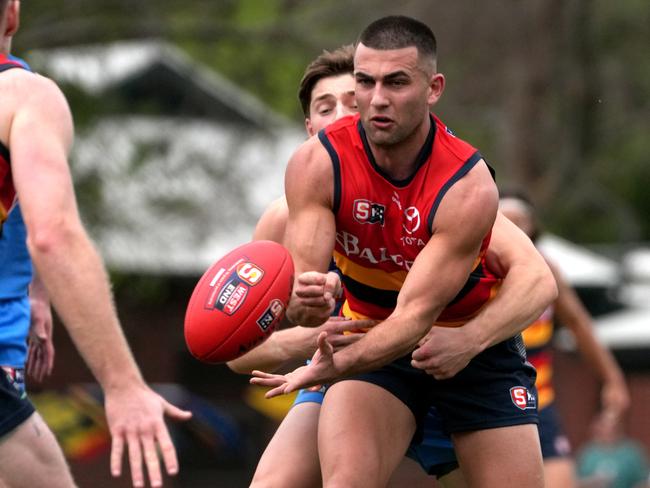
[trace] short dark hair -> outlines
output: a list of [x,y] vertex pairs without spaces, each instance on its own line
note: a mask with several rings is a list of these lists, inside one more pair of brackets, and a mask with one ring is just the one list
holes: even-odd
[[312,91],[315,85],[323,78],[348,74],[352,74],[354,69],[353,65],[354,47],[351,45],[345,45],[333,51],[329,51],[325,50],[307,66],[299,86],[298,96],[305,118],[309,117],[309,112],[312,96]]
[[357,44],[361,43],[370,48],[380,50],[385,50],[400,49],[413,46],[417,48],[419,55],[425,57],[431,57],[435,62],[437,54],[437,44],[435,36],[431,29],[423,23],[410,17],[404,16],[388,16],[379,19],[370,24],[361,34],[358,39]]

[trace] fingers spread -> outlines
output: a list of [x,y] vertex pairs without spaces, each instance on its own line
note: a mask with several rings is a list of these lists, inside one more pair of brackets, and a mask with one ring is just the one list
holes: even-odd
[[160,425],[157,430],[157,434],[156,435],[166,469],[167,473],[171,475],[177,474],[179,469],[176,451],[170,437],[167,429],[164,425]]
[[188,420],[193,416],[191,411],[181,409],[163,399],[163,407],[165,415],[170,417],[171,419],[179,421],[186,421]]
[[124,450],[124,440],[123,436],[119,433],[112,433],[112,439],[111,454],[110,458],[111,474],[116,477],[121,475],[122,461],[123,454]]
[[133,485],[136,487],[144,487],[144,479],[142,467],[142,452],[139,438],[135,431],[127,432],[127,437],[129,461],[131,472]]
[[151,486],[154,487],[158,487],[162,486],[162,480],[159,461],[153,436],[150,432],[140,434],[140,438],[144,452],[144,458]]

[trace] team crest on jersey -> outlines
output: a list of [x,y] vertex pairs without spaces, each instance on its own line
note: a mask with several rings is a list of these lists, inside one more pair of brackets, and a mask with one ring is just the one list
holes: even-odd
[[412,234],[418,230],[421,224],[421,219],[420,214],[417,208],[412,206],[405,209],[404,212],[403,228],[408,234]]
[[516,407],[522,410],[532,409],[536,409],[537,405],[537,401],[535,395],[530,391],[526,388],[522,386],[518,386],[510,388],[510,395],[512,401]]
[[384,225],[385,210],[385,206],[381,204],[371,202],[365,199],[358,199],[354,201],[353,208],[353,217],[358,223],[365,224],[377,224]]

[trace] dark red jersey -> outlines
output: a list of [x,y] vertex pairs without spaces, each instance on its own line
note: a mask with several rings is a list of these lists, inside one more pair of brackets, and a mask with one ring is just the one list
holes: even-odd
[[[343,314],[354,317],[386,318],[394,309],[399,291],[415,259],[431,237],[432,224],[437,210],[447,191],[482,159],[476,148],[454,136],[439,119],[433,116],[431,130],[418,156],[414,173],[407,180],[396,181],[383,172],[375,162],[358,115],[340,119],[319,133],[319,137],[332,159],[334,174],[334,194],[333,209],[336,220],[336,239],[334,258],[341,272],[347,300],[343,308]],[[472,272],[463,288],[444,310],[438,320],[443,325],[459,325],[472,316],[496,293],[500,280],[487,270],[484,259],[490,236],[489,232],[484,239]]]

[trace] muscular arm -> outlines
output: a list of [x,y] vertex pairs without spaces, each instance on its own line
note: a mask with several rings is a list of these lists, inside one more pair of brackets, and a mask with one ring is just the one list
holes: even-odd
[[472,320],[465,325],[467,332],[474,336],[479,347],[479,352],[521,332],[542,314],[545,309],[558,296],[554,277],[546,262],[529,239],[518,227],[503,216],[498,214],[487,258],[488,266],[505,278],[496,297]]
[[619,417],[628,408],[630,400],[623,373],[609,350],[600,343],[594,333],[591,318],[575,292],[562,276],[558,269],[551,265],[558,285],[558,297],[556,301],[555,313],[560,322],[570,329],[574,334],[577,346],[584,358],[602,382],[601,401],[603,410]]
[[475,356],[487,348],[516,335],[541,315],[544,310],[557,296],[557,290],[552,272],[527,236],[515,225],[502,215],[498,214],[493,228],[491,240],[487,255],[487,263],[489,268],[498,275],[504,278],[498,294],[480,311],[478,315],[461,327],[457,328],[433,327],[418,349],[413,354],[413,366],[423,369],[439,379],[449,378],[459,372]]
[[169,404],[145,384],[124,337],[115,312],[107,277],[100,257],[85,232],[78,214],[67,158],[73,135],[72,120],[66,101],[56,85],[45,78],[27,73],[18,73],[23,79],[13,95],[21,102],[14,112],[8,137],[14,181],[28,233],[27,245],[38,273],[48,289],[52,302],[77,348],[104,390],[106,413],[112,437],[111,468],[113,475],[120,475],[123,454],[127,443],[134,486],[143,486],[142,461],[144,457],[151,484],[159,485],[162,481],[156,443],[160,448],[168,473],[173,474],[178,470],[176,454],[163,419],[165,413],[179,419],[187,419],[191,415]]
[[[316,349],[316,340],[320,332],[324,330],[334,334],[341,334],[340,328],[347,324],[326,322],[322,327],[303,327],[297,326],[275,332],[262,344],[241,357],[227,363],[232,370],[239,373],[249,373],[254,369],[261,369],[267,371],[275,371],[289,362],[309,359]],[[258,222],[252,240],[271,240],[284,244],[284,237],[288,226],[289,214],[286,197],[273,202],[266,210]],[[293,197],[296,193],[297,184],[302,183],[295,171],[300,171],[300,166],[308,164],[301,159],[311,155],[317,148],[300,149],[288,167],[288,184]],[[302,219],[297,223],[292,223],[292,229],[305,230],[304,221],[311,222],[308,208],[305,212],[293,212],[294,219]],[[310,269],[309,266],[321,266],[320,263],[309,262],[304,264],[302,269]],[[294,231],[297,239],[305,239],[305,233]],[[309,228],[307,235],[311,236],[320,231]],[[323,193],[323,201],[326,205],[327,199]],[[347,341],[342,337],[337,338],[342,341]],[[305,198],[302,194],[296,198]],[[301,270],[297,268],[297,277]],[[348,337],[347,343],[353,338]],[[307,245],[314,246],[313,242]]]
[[314,327],[324,323],[334,309],[336,294],[340,287],[338,276],[333,273],[326,274],[331,259],[335,240],[335,219],[332,211],[333,173],[331,162],[326,151],[317,138],[311,138],[302,145],[289,162],[285,175],[285,191],[289,210],[286,239],[287,244],[294,260],[296,275],[293,294],[287,312],[287,317],[291,323]]
[[[10,143],[14,180],[28,231],[28,247],[38,273],[48,289],[53,303],[71,336],[93,373],[103,386],[108,389],[123,387],[125,377],[128,384],[143,382],[118,324],[111,298],[107,278],[99,256],[84,230],[78,215],[67,159],[73,133],[71,116],[65,100],[53,83],[40,77],[34,84],[34,91],[14,117],[10,135]],[[112,354],[105,353],[108,348]]]
[[486,166],[481,163],[475,167],[449,190],[438,209],[433,225],[432,237],[415,260],[400,291],[394,312],[384,321],[375,326],[357,342],[335,353],[327,342],[326,334],[321,334],[318,339],[319,349],[313,357],[310,364],[284,376],[255,371],[251,383],[277,387],[267,393],[267,398],[289,392],[298,388],[327,383],[339,378],[375,369],[412,351],[450,300],[456,295],[466,281],[479,251],[483,239],[493,224],[497,209],[497,192]]
[[451,188],[438,209],[434,222],[433,235],[416,259],[400,291],[394,312],[383,322],[374,327],[357,343],[334,355],[336,368],[345,375],[372,370],[411,352],[420,340],[429,330],[433,322],[466,282],[480,248],[482,240],[494,223],[497,205],[497,192],[485,165],[480,163]]

